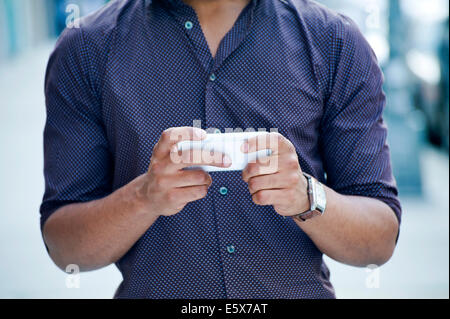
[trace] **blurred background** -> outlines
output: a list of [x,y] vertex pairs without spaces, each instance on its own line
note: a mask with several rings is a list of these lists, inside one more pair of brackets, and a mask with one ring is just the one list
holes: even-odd
[[[385,90],[388,102],[384,117],[389,127],[389,138],[395,175],[398,183],[404,212],[400,238],[395,255],[389,263],[376,270],[349,267],[326,258],[338,298],[449,298],[449,33],[449,6],[447,0],[320,0],[319,2],[350,17],[358,24],[376,53],[385,74]],[[43,81],[47,60],[57,37],[75,14],[86,15],[96,10],[107,2],[102,0],[0,0],[0,288],[0,298],[111,298],[122,277],[114,266],[99,271],[81,274],[79,278],[80,288],[67,288],[68,276],[53,265],[44,247],[39,227],[39,207],[44,189],[42,137],[45,115]]]

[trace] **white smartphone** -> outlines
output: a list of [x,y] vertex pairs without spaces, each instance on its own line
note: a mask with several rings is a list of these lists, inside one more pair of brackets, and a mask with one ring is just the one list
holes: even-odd
[[182,152],[190,150],[205,150],[217,152],[220,152],[230,157],[232,164],[229,168],[223,168],[212,166],[192,166],[187,169],[202,169],[208,172],[240,171],[241,171],[250,163],[258,161],[257,160],[271,155],[272,151],[269,149],[261,150],[257,152],[249,153],[243,153],[241,150],[242,145],[249,139],[253,137],[268,134],[267,132],[245,132],[241,133],[229,133],[207,134],[206,140],[198,141],[183,141],[177,144],[178,150]]

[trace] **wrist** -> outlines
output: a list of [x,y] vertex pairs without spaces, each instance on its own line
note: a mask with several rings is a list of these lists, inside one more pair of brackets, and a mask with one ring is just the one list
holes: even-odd
[[313,177],[303,172],[304,177],[306,178],[307,184],[307,194],[309,206],[305,209],[299,212],[295,217],[299,220],[304,222],[305,221],[324,214],[327,204],[327,199],[326,192],[324,186],[317,180]]
[[160,216],[151,203],[148,194],[148,186],[146,173],[134,179],[134,181],[130,183],[130,188],[131,196],[135,211],[144,215],[149,216],[156,219]]

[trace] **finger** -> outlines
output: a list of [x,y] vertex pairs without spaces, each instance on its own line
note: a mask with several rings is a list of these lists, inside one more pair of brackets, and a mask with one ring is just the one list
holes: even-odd
[[295,153],[287,153],[283,155],[273,155],[255,163],[251,163],[243,170],[242,175],[243,180],[248,183],[251,178],[256,176],[274,174],[280,172],[301,171],[297,154]]
[[242,176],[243,180],[248,183],[251,178],[257,176],[274,174],[280,171],[280,157],[277,155],[272,155],[274,156],[267,157],[263,164],[259,160],[254,163],[249,163],[243,171]]
[[252,195],[252,199],[255,204],[261,206],[276,205],[285,204],[286,200],[287,194],[291,190],[279,189],[274,189],[276,190],[270,189],[272,190],[263,190],[259,191]]
[[208,190],[208,186],[203,185],[201,186],[195,186],[179,188],[175,188],[170,191],[168,200],[173,202],[173,204],[177,204],[181,205],[198,200],[203,198],[207,196]]
[[153,154],[156,158],[163,158],[168,155],[173,147],[177,144],[182,141],[197,141],[205,139],[207,135],[205,131],[201,129],[193,127],[178,127],[176,128],[170,128],[166,130],[162,133],[160,138],[154,149]]
[[212,182],[212,178],[208,173],[201,170],[193,170],[191,171],[181,171],[176,174],[170,175],[162,175],[161,173],[155,177],[155,184],[158,189],[168,189],[185,187],[194,186],[200,186],[205,185],[209,187]]
[[286,138],[282,135],[278,133],[268,133],[264,134],[250,138],[241,146],[241,151],[244,153],[251,153],[260,151],[268,149],[272,151],[272,154],[281,154],[287,152],[295,151],[295,148],[291,142]]
[[174,151],[170,153],[169,165],[171,169],[178,170],[189,167],[202,166],[229,167],[232,163],[231,158],[223,153],[219,152],[212,152],[208,150],[194,149],[186,150],[174,152]]
[[277,173],[275,174],[265,175],[252,177],[248,182],[249,190],[252,195],[257,192],[263,190],[278,189],[282,189],[291,187],[298,184],[300,180],[300,174],[296,173]]
[[209,187],[212,183],[212,178],[208,173],[201,170],[193,170],[191,171],[181,171],[177,174],[170,177],[173,187],[181,188],[185,187],[196,186],[205,186],[205,185]]

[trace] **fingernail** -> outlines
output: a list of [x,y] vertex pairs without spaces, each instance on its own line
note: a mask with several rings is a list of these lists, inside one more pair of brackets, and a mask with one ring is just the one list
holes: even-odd
[[173,153],[178,153],[178,146],[177,145],[173,145],[171,148],[170,152]]
[[245,153],[247,153],[249,148],[249,145],[246,141],[242,146],[242,151]]

